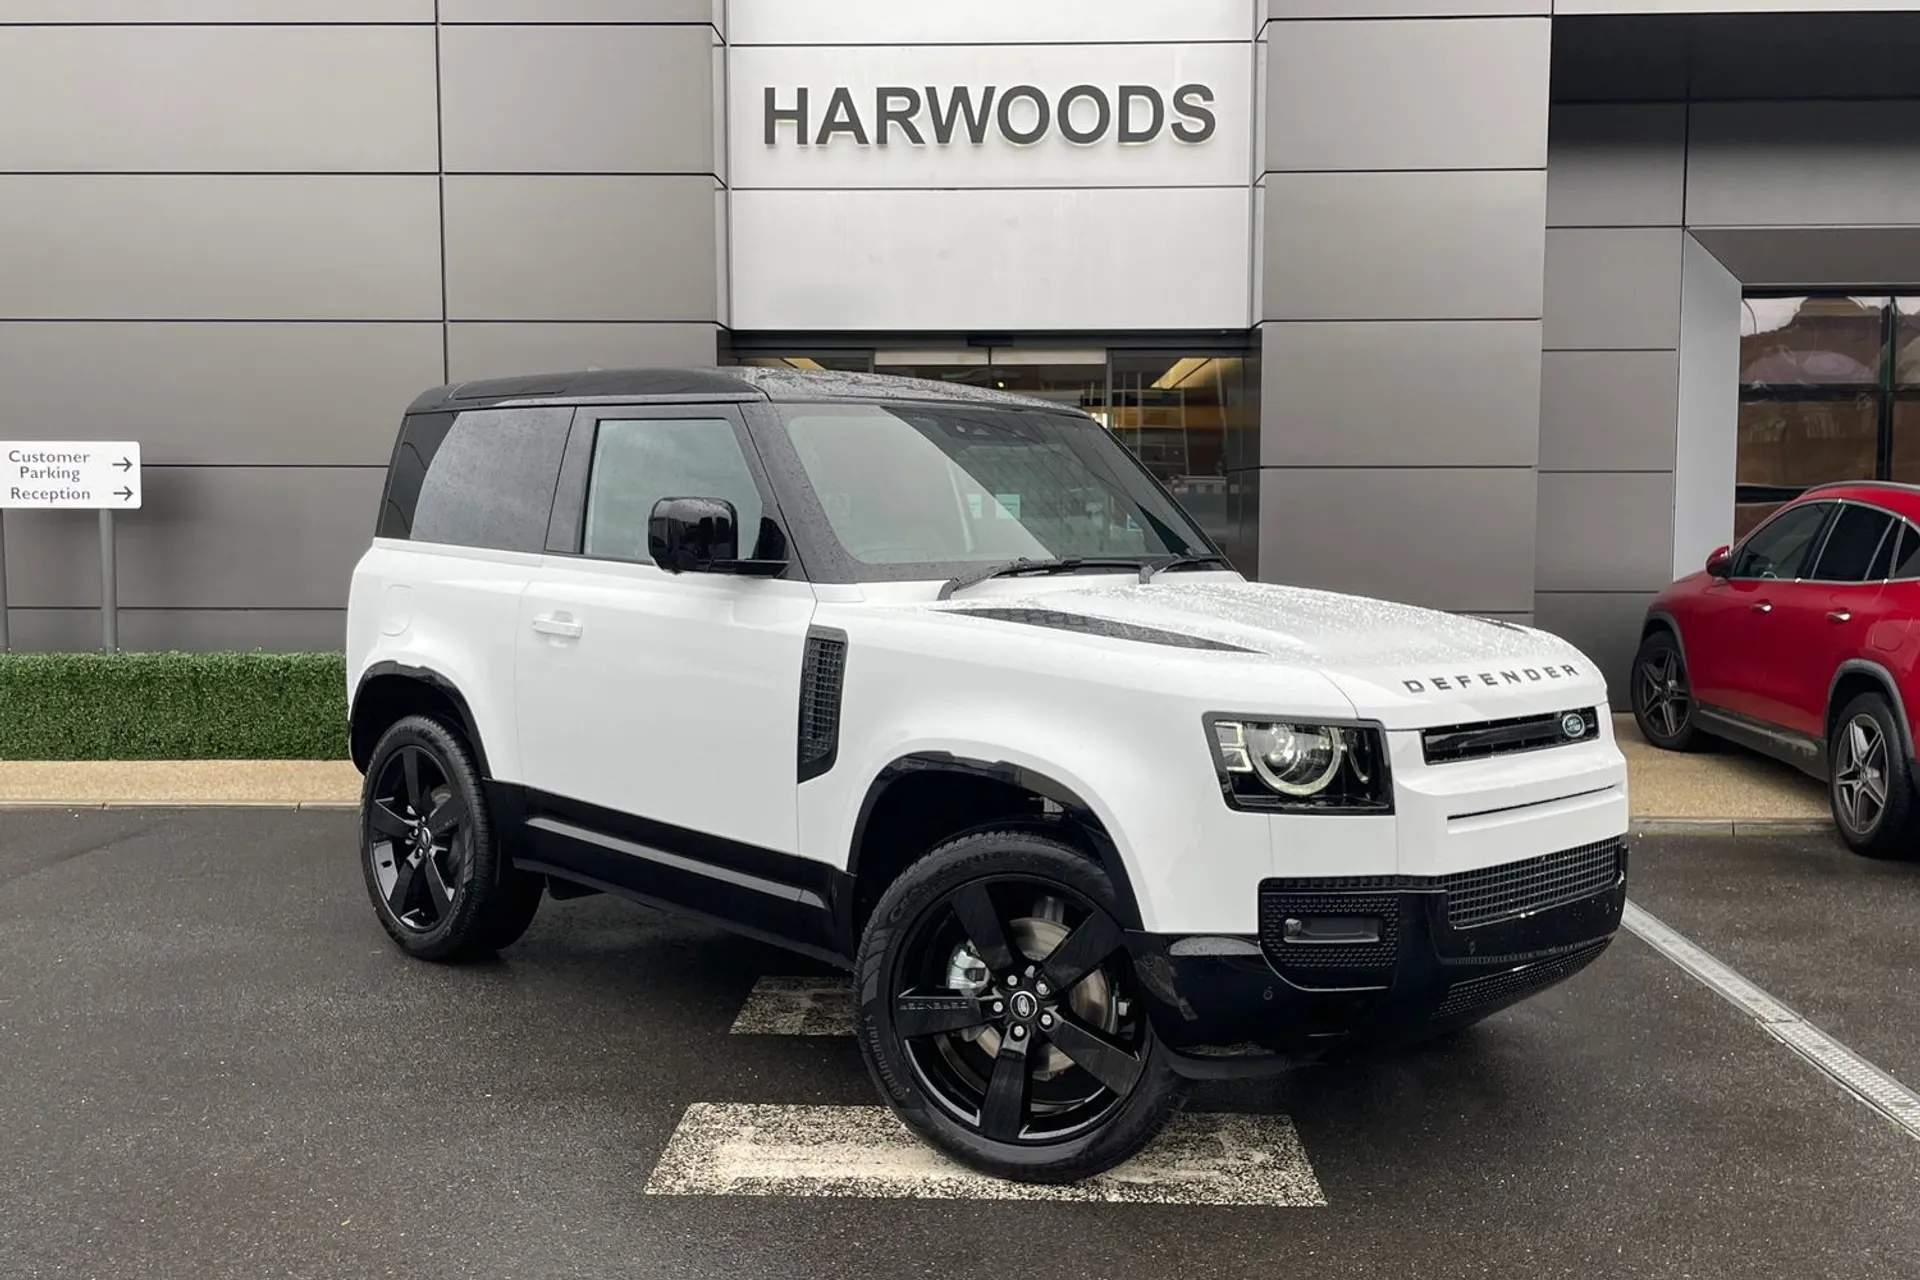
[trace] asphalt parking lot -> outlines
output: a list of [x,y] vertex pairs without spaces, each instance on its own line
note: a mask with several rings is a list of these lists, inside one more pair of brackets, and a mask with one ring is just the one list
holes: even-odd
[[[1439,1045],[1377,1062],[1307,1067],[1272,1082],[1205,1084],[1190,1105],[1195,1130],[1295,1135],[1266,1203],[1232,1204],[1233,1188],[1150,1187],[1126,1204],[1005,1198],[901,1154],[894,1184],[810,1182],[803,1160],[746,1195],[715,1170],[788,1122],[863,1132],[876,1102],[823,970],[774,950],[601,898],[547,904],[525,940],[496,962],[449,969],[404,960],[367,907],[346,812],[149,810],[0,812],[0,1277],[646,1277],[1372,1275],[1418,1276],[1903,1277],[1920,1275],[1920,1144],[1638,938],[1623,932],[1607,956],[1569,983]],[[1920,1089],[1920,867],[1864,863],[1825,837],[1750,839],[1647,837],[1633,843],[1632,900],[1909,1086]]]

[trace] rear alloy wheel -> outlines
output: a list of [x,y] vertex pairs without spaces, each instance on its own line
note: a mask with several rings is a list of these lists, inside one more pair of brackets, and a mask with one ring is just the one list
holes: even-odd
[[1002,1178],[1056,1183],[1086,1177],[1124,1161],[1153,1138],[1186,1092],[1151,1028],[1134,979],[1111,885],[1097,864],[1064,845],[1020,832],[986,832],[955,840],[908,869],[877,905],[857,958],[861,1046],[875,1079],[899,1116],[923,1137],[966,1164]]
[[1851,701],[1835,721],[1829,745],[1829,794],[1834,821],[1843,839],[1854,852],[1874,858],[1911,858],[1917,853],[1914,828],[1915,800],[1910,766],[1889,703],[1878,693],[1865,693]]
[[362,862],[369,894],[389,935],[408,953],[424,959],[457,959],[488,953],[515,941],[529,925],[540,902],[544,879],[517,870],[504,860],[494,838],[479,775],[467,746],[451,731],[431,718],[416,716],[400,720],[381,738],[368,764],[362,802]]
[[1635,658],[1630,691],[1633,713],[1641,734],[1656,747],[1673,751],[1687,751],[1698,745],[1691,695],[1682,654],[1673,633],[1661,629],[1645,637]]

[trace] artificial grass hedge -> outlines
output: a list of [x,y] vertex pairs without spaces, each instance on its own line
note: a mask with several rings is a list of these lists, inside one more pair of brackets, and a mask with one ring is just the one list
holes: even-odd
[[344,655],[339,653],[34,653],[0,654],[0,760],[188,759],[344,759],[347,753]]

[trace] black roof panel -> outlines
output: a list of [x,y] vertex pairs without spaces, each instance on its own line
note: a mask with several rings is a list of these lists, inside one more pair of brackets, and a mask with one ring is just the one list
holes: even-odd
[[743,366],[704,368],[646,368],[549,373],[469,381],[431,389],[417,398],[408,412],[469,408],[508,401],[547,400],[566,402],[623,398],[766,399],[778,402],[840,400],[924,400],[1054,409],[1064,408],[1055,402],[969,385],[858,372]]

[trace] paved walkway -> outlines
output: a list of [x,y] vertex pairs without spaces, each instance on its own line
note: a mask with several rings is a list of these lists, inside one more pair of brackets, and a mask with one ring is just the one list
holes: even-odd
[[[95,807],[105,805],[251,805],[333,807],[357,805],[361,779],[350,763],[321,761],[61,762],[0,761],[0,803]],[[1688,755],[1659,752],[1640,738],[1629,716],[1615,717],[1616,730],[1629,764],[1633,816],[1644,823],[1702,821],[1756,823],[1827,821],[1828,809],[1823,786],[1787,767],[1733,748]]]

